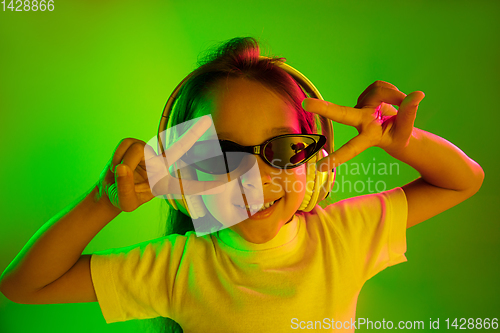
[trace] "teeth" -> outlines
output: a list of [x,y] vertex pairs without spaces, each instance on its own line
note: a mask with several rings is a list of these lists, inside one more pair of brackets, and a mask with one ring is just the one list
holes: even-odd
[[[270,202],[263,205],[264,206],[256,205],[245,206],[237,205],[237,206],[241,208],[246,208],[252,211],[261,211],[266,209],[273,205],[277,200]],[[262,209],[259,209],[260,208]]]

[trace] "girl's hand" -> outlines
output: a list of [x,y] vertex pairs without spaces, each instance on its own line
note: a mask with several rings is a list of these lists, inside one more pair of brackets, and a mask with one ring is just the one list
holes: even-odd
[[[408,95],[401,92],[392,84],[382,81],[376,81],[365,89],[363,93],[359,96],[357,104],[354,108],[343,106],[312,98],[306,98],[303,102],[303,108],[307,111],[316,113],[336,122],[355,127],[359,134],[330,155],[319,161],[317,165],[319,171],[326,171],[348,161],[366,149],[372,146],[380,147],[390,154],[406,147],[412,134],[414,122],[419,103],[426,96],[420,91],[413,92]],[[399,105],[399,111],[392,106]]]
[[[152,147],[140,140],[132,138],[123,139],[118,145],[99,178],[98,186],[101,199],[106,194],[111,204],[122,211],[131,212],[158,195],[164,195],[169,193],[200,194],[209,194],[218,193],[223,190],[223,183],[214,181],[201,181],[182,179],[182,189],[177,178],[173,177],[167,172],[168,168],[192,147],[195,143],[211,125],[210,117],[202,117],[161,155],[157,155]],[[153,192],[150,187],[150,183],[154,186]]]

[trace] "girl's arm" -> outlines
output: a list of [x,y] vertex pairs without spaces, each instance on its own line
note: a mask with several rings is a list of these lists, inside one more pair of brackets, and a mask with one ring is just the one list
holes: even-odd
[[[149,183],[155,183],[156,193],[163,195],[169,193],[182,193],[178,180],[166,173],[166,155],[171,165],[191,147],[211,125],[210,117],[203,116],[195,123],[174,143],[162,155],[156,155],[153,149],[143,141],[131,138],[123,139],[116,148],[112,158],[108,162],[100,176],[99,181],[86,193],[81,201],[62,211],[48,222],[34,235],[0,276],[0,291],[13,302],[32,304],[89,302],[97,300],[93,287],[90,270],[90,255],[82,255],[83,250],[98,232],[122,211],[131,212],[154,197]],[[202,193],[210,194],[224,191],[223,183],[216,181],[183,180],[183,189],[185,194]],[[107,194],[115,184],[117,191],[112,203]],[[147,157],[149,171],[146,170],[146,152]],[[148,175],[156,181],[149,179]]]
[[[86,302],[97,301],[93,287],[90,270],[90,255],[81,255],[84,249],[97,233],[122,211],[132,211],[154,197],[150,191],[137,193],[135,181],[144,182],[145,178],[141,163],[144,159],[144,149],[145,143],[136,139],[128,138],[121,141],[101,173],[98,182],[90,189],[74,204],[70,205],[43,225],[28,242],[0,276],[0,291],[8,298],[16,303],[37,304]],[[119,198],[112,204],[107,194],[113,184],[117,186]]]
[[402,186],[407,198],[408,206],[408,216],[407,227],[410,227],[428,219],[458,204],[475,194],[481,186],[484,178],[484,173],[480,165],[470,158],[456,146],[443,138],[414,127],[408,144],[405,148],[394,150],[385,150],[393,157],[409,165],[418,171],[421,177],[412,182]]
[[[377,80],[360,95],[356,107],[352,108],[310,98],[304,99],[303,106],[305,110],[317,113],[334,121],[355,127],[359,134],[329,156],[318,162],[318,170],[325,171],[346,162],[369,147],[374,146],[382,148],[392,156],[413,167],[420,173],[421,177],[410,183],[403,186],[408,204],[408,214],[407,227],[411,227],[456,205],[468,198],[478,191],[484,178],[484,173],[481,167],[458,148],[443,138],[413,127],[419,103],[425,95],[418,91],[407,95],[401,92],[392,84]],[[399,105],[398,111],[392,105]]]
[[97,301],[90,275],[90,255],[82,255],[83,250],[99,231],[119,214],[120,210],[112,205],[106,195],[100,196],[97,184],[90,190],[75,204],[70,205],[42,226],[28,242],[0,276],[0,291],[13,302],[28,304],[72,303]]

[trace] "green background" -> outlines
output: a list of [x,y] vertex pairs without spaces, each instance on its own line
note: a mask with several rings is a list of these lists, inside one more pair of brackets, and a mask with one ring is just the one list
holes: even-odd
[[[259,1],[246,2],[226,1],[55,1],[54,12],[0,12],[0,81],[1,195],[0,268],[1,272],[43,224],[93,186],[120,139],[130,137],[147,141],[156,134],[160,114],[171,91],[195,67],[198,55],[215,44],[237,36],[253,36],[261,40],[262,53],[280,55],[312,81],[327,101],[354,107],[358,95],[374,80],[390,81],[406,94],[419,89],[427,95],[419,107],[415,126],[451,141],[482,166],[486,176],[482,187],[476,195],[455,207],[409,230],[407,234],[407,262],[387,269],[366,283],[358,300],[357,317],[374,320],[418,320],[441,319],[441,329],[445,318],[500,318],[499,219],[498,171],[499,153],[499,49],[500,2],[494,1]],[[144,321],[105,324],[98,303],[40,305],[24,305],[13,303],[0,294],[0,332],[138,332]],[[159,198],[130,213],[123,213],[103,229],[90,243],[84,253],[131,245],[158,237],[162,221]],[[390,188],[404,185],[419,176],[410,166],[401,164],[399,175],[377,176]],[[351,161],[361,163],[397,161],[377,148],[370,148]],[[336,148],[358,133],[355,129],[335,124]],[[337,200],[361,194],[353,191],[337,191],[332,197]],[[366,176],[344,175],[353,182],[366,180]]]

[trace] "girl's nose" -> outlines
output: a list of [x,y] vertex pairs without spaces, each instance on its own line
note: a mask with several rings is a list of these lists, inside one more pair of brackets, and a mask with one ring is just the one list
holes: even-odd
[[252,189],[253,190],[266,187],[271,185],[273,172],[276,173],[277,168],[275,168],[266,163],[260,156],[250,155],[246,162],[254,165],[246,173],[241,176],[241,181],[244,188]]

